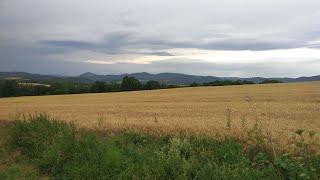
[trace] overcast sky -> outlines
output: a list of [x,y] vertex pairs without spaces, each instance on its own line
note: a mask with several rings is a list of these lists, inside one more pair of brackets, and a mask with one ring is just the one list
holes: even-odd
[[0,71],[25,71],[33,73],[52,74],[77,75],[88,71],[100,74],[114,74],[138,72],[148,72],[152,73],[171,72],[201,75],[253,77],[254,76],[277,77],[290,77],[320,75],[320,0],[183,0],[69,0],[0,0]]

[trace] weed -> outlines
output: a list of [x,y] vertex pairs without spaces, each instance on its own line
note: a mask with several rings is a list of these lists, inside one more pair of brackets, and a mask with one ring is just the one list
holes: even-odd
[[247,129],[247,116],[248,115],[244,114],[241,119],[241,127],[242,131],[246,131]]
[[[290,155],[284,155],[274,159],[258,146],[253,146],[254,153],[247,152],[243,146],[233,139],[227,139],[219,141],[208,137],[179,135],[175,136],[166,135],[160,136],[129,132],[128,131],[115,135],[107,132],[103,137],[99,136],[97,131],[91,131],[79,130],[72,124],[51,119],[45,115],[41,114],[27,120],[14,122],[11,128],[9,145],[13,149],[18,149],[28,158],[30,162],[37,166],[41,173],[49,175],[56,179],[222,179],[300,179],[305,178],[316,179],[320,178],[319,169],[320,158],[315,156],[297,158]],[[17,172],[8,172],[4,175],[0,173],[0,177],[7,177],[11,174],[20,174]]]
[[97,124],[98,128],[106,129],[104,128],[106,128],[106,124],[107,120],[105,115],[102,111],[102,113],[98,113]]
[[232,124],[231,119],[231,109],[229,108],[227,108],[227,128],[230,129],[231,127],[231,122]]

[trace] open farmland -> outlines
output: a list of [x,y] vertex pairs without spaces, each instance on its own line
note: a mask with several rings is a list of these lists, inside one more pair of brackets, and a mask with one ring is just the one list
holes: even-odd
[[[120,179],[194,179],[247,179],[319,179],[319,148],[320,142],[319,127],[319,82],[309,83],[230,86],[220,87],[203,87],[115,93],[9,98],[0,98],[0,116],[5,121],[0,121],[0,179],[39,179],[43,178],[68,179]],[[27,121],[18,121],[25,115],[36,112],[37,116],[25,117]],[[58,119],[56,120],[42,114],[37,113],[46,113]],[[72,121],[75,123],[67,123],[63,121]]]
[[[249,129],[257,122],[265,133],[283,137],[288,135],[298,129],[312,130],[318,133],[320,130],[320,82],[314,82],[310,83],[296,83],[253,85],[215,87],[204,87],[169,89],[161,90],[128,92],[74,95],[67,95],[32,97],[4,98],[0,99],[0,119],[5,120],[11,120],[22,114],[37,113],[46,113],[53,117],[69,121],[73,121],[77,124],[83,127],[95,128],[104,126],[114,129],[130,128],[155,133],[172,133],[179,132],[198,133],[212,135],[223,135],[232,131],[232,135],[238,135],[242,128]],[[227,127],[227,120],[231,126],[230,131]]]

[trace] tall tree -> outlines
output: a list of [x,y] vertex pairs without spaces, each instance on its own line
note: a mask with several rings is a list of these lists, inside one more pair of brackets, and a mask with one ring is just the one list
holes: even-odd
[[152,80],[148,81],[144,86],[144,89],[150,90],[155,89],[160,89],[161,87],[160,83],[157,81]]
[[7,97],[16,96],[18,92],[18,83],[16,81],[10,80],[5,80],[2,84],[0,90],[0,95],[3,97]]
[[138,79],[137,81],[137,79],[133,77],[125,76],[122,81],[121,86],[121,91],[128,91],[139,90],[141,89],[141,85],[139,81]]
[[91,87],[91,92],[99,93],[104,92],[106,91],[107,87],[105,82],[99,81],[97,81],[93,83]]

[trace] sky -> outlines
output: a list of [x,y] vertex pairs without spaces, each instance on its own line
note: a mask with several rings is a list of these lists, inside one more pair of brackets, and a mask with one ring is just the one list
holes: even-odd
[[292,77],[320,75],[320,0],[183,0],[46,0],[0,0],[0,71],[24,71],[32,73],[70,75],[78,75],[85,72],[91,72],[99,74],[116,74],[140,72],[158,73],[168,72],[229,77],[252,77],[256,76],[271,77]]

